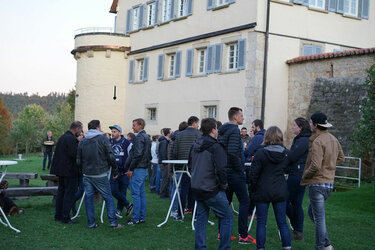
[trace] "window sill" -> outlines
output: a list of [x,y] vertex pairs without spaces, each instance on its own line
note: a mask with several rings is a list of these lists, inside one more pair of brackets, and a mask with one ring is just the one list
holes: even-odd
[[208,77],[208,74],[207,73],[204,73],[200,74],[189,76],[191,78],[195,78]]
[[153,25],[147,26],[141,29],[144,30],[153,29],[156,25],[155,24]]
[[173,78],[171,77],[172,78],[160,79],[160,80],[164,82],[165,81],[172,81],[178,79],[174,77]]
[[132,82],[128,84],[143,84],[147,82],[145,81],[138,81],[136,82]]
[[218,6],[213,8],[212,11],[214,11],[229,7],[230,4],[223,4],[225,5]]
[[273,2],[286,5],[291,6],[293,6],[293,3],[289,2],[287,2],[280,0],[271,0],[271,2]]
[[131,31],[127,34],[131,34],[136,33],[140,31],[140,29],[136,29],[138,30]]
[[323,13],[328,14],[329,12],[329,11],[322,9],[314,7],[308,7],[309,10]]
[[230,71],[223,72],[217,73],[220,75],[233,74],[238,73],[242,70],[232,70]]
[[165,21],[158,24],[158,26],[160,26],[165,25],[171,22],[173,20],[167,20],[169,21]]
[[362,20],[362,19],[356,16],[354,16],[347,14],[343,14],[343,17],[357,20]]
[[182,20],[187,19],[188,16],[186,15],[184,16],[178,17],[173,20],[174,22]]

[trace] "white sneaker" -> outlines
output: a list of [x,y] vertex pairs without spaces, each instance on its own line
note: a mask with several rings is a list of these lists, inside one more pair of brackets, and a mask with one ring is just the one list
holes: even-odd
[[119,218],[123,218],[122,214],[120,210],[116,210],[115,215]]
[[325,247],[324,250],[334,250],[333,246],[331,245],[329,245]]

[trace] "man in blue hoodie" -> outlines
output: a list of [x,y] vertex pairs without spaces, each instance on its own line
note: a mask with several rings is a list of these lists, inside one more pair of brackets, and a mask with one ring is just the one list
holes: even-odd
[[252,161],[252,157],[255,155],[256,151],[260,148],[262,143],[263,143],[264,137],[264,135],[266,131],[264,128],[263,122],[261,120],[257,119],[252,122],[252,134],[254,135],[245,151],[245,157],[247,161]]
[[228,114],[229,122],[224,123],[218,130],[219,135],[218,139],[224,146],[227,156],[227,170],[228,186],[227,193],[228,199],[231,203],[233,193],[235,193],[240,204],[239,209],[238,225],[239,239],[239,244],[250,244],[254,242],[254,240],[247,232],[247,227],[249,203],[249,199],[246,186],[246,180],[244,172],[244,168],[243,145],[242,146],[240,131],[237,125],[242,125],[244,119],[243,116],[242,109],[235,107],[229,108]]
[[126,197],[127,189],[129,185],[129,180],[125,173],[128,169],[125,169],[125,163],[128,156],[128,148],[130,143],[122,134],[122,128],[118,125],[110,126],[112,138],[110,140],[112,147],[112,151],[115,157],[117,166],[118,167],[119,175],[117,179],[112,178],[110,179],[112,195],[118,200],[116,214],[117,217],[122,218],[122,211],[125,206],[126,208],[126,216],[130,215],[133,209],[133,204],[128,201]]

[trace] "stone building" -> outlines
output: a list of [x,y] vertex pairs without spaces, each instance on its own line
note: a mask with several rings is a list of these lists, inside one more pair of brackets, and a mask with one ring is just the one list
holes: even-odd
[[[72,53],[77,61],[76,104],[76,118],[85,123],[94,118],[100,119],[104,127],[115,123],[123,126],[124,131],[131,131],[131,120],[138,117],[146,118],[146,131],[151,134],[159,133],[161,127],[170,127],[175,130],[179,123],[192,115],[200,117],[214,117],[223,122],[227,121],[227,111],[232,105],[244,108],[245,122],[244,126],[250,127],[251,121],[263,117],[266,127],[277,124],[283,131],[287,131],[290,118],[299,112],[290,108],[297,93],[290,88],[291,73],[288,68],[301,66],[304,64],[286,64],[286,60],[297,57],[330,52],[373,47],[375,43],[375,33],[370,31],[375,25],[375,5],[368,0],[323,0],[319,1],[293,0],[271,0],[265,1],[245,0],[114,0],[109,11],[115,14],[114,31],[90,30],[83,30],[75,36],[75,47]],[[308,109],[310,100],[307,96],[300,105],[302,109]]]

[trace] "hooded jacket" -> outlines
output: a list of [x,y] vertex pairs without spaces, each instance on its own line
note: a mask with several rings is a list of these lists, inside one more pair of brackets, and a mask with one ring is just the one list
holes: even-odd
[[163,159],[164,160],[168,160],[168,149],[169,141],[165,136],[161,136],[158,140],[158,148],[157,152],[158,154],[158,158],[159,164],[162,164]]
[[240,131],[237,125],[231,122],[227,122],[220,126],[219,131],[218,141],[223,144],[224,147],[227,154],[227,170],[232,171],[239,172],[239,173],[243,172],[243,165],[244,161],[243,154],[243,149],[241,140]]
[[107,137],[103,136],[102,132],[95,129],[90,129],[86,134],[85,138],[79,142],[77,154],[77,165],[81,167],[83,175],[100,175],[108,171],[112,166],[112,172],[114,176],[118,174],[117,164],[111,148],[111,145]]
[[288,156],[289,160],[289,164],[287,168],[287,173],[290,175],[302,175],[305,165],[308,153],[309,147],[309,138],[312,134],[311,131],[307,130],[302,130],[293,140],[293,142]]
[[216,195],[220,191],[224,191],[227,187],[226,165],[227,161],[224,147],[214,138],[208,135],[204,135],[196,140],[191,149],[189,156],[189,161],[188,165],[191,176],[191,186],[193,195],[196,200],[206,200]]
[[264,139],[264,135],[266,131],[265,129],[262,129],[256,133],[255,134],[251,141],[250,145],[246,148],[245,152],[244,152],[246,160],[251,161],[252,156],[254,156],[256,152],[261,146],[261,143],[262,145]]
[[286,201],[288,195],[286,178],[284,176],[288,161],[288,155],[289,151],[282,145],[276,144],[274,145],[269,145],[259,149],[256,153],[250,169],[250,175],[251,195],[252,201],[264,203]]

